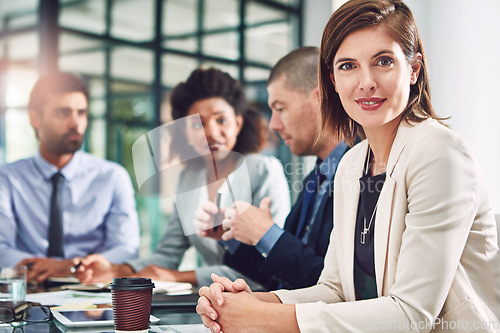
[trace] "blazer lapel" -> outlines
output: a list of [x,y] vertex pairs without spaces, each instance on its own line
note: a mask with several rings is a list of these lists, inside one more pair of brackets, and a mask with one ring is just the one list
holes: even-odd
[[396,166],[410,136],[411,130],[412,127],[403,121],[399,124],[398,130],[391,149],[386,170],[386,174],[391,177],[395,167]]
[[383,294],[383,285],[385,274],[386,264],[386,258],[389,242],[389,236],[391,224],[393,207],[393,199],[396,183],[392,176],[394,170],[405,147],[409,137],[411,127],[402,121],[399,126],[398,130],[391,149],[386,170],[386,178],[378,200],[378,206],[375,219],[374,248],[375,271],[377,287],[377,292],[379,296]]
[[377,288],[377,293],[380,297],[382,294],[385,269],[386,256],[388,247],[388,243],[391,221],[393,199],[395,187],[395,181],[390,176],[386,176],[385,181],[378,200],[378,206],[375,219],[374,242],[374,250],[375,272]]
[[368,144],[366,140],[359,143],[360,147],[357,156],[353,157],[352,164],[344,166],[348,171],[339,178],[335,179],[335,183],[340,183],[340,188],[335,184],[335,189],[341,191],[342,195],[338,195],[335,200],[335,206],[334,215],[340,219],[337,224],[334,218],[334,230],[338,229],[336,233],[338,235],[335,240],[338,251],[338,257],[339,265],[344,266],[342,281],[346,281],[343,285],[345,296],[348,301],[355,301],[355,293],[353,276],[354,262],[354,247],[355,231],[360,188],[359,179],[362,175],[364,163],[367,154]]

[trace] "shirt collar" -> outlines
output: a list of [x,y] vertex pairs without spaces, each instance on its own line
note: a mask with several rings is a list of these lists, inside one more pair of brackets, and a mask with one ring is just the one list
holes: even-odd
[[324,160],[318,158],[317,163],[319,162],[319,169],[321,173],[327,177],[330,181],[333,180],[336,171],[339,163],[342,157],[348,149],[349,147],[342,139],[337,145],[329,154]]
[[45,160],[39,150],[33,158],[36,167],[39,171],[45,180],[50,180],[53,175],[58,171],[64,176],[66,180],[70,180],[76,176],[78,169],[80,165],[81,156],[82,152],[79,150],[75,152],[75,153],[69,162],[60,170],[56,166]]

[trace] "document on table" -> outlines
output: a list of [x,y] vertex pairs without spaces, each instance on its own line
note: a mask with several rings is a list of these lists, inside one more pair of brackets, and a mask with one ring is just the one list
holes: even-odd
[[155,280],[151,281],[153,282],[155,286],[153,290],[153,293],[161,293],[176,294],[191,293],[192,291],[192,284],[190,283],[184,282],[180,282],[162,281]]
[[150,326],[149,331],[149,332],[156,333],[170,332],[171,333],[203,333],[212,332],[202,324],[189,324],[187,325],[168,325],[154,326]]
[[[183,294],[192,293],[192,289],[193,287],[191,283],[153,280],[154,286],[153,293]],[[70,284],[59,287],[64,290],[85,291],[109,291],[109,283],[97,283],[93,284]]]
[[45,305],[61,306],[75,303],[79,303],[106,304],[112,304],[111,293],[109,292],[86,292],[67,290],[62,291],[46,292],[39,293],[27,294],[26,301],[36,302]]

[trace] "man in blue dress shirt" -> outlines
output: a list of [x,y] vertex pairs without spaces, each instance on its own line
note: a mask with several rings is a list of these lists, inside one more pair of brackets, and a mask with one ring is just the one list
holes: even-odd
[[118,164],[95,157],[80,150],[87,126],[88,91],[84,81],[74,74],[60,72],[43,77],[36,83],[31,93],[28,107],[30,120],[39,141],[39,152],[33,157],[17,161],[0,167],[0,268],[19,264],[28,266],[28,280],[42,282],[49,277],[69,276],[73,258],[99,252],[113,263],[120,263],[137,256],[139,243],[139,230],[135,199],[131,180],[126,170]]
[[[269,105],[272,111],[270,128],[278,132],[293,154],[298,156],[315,155],[317,160],[314,170],[304,179],[299,197],[288,216],[282,229],[274,223],[269,212],[270,202],[264,198],[259,208],[238,203],[240,215],[231,220],[225,220],[223,227],[229,230],[223,235],[223,239],[234,238],[247,245],[241,245],[234,251],[226,251],[224,262],[260,283],[268,289],[286,288],[292,289],[310,286],[316,283],[323,268],[324,257],[328,246],[333,225],[333,182],[337,166],[341,158],[349,148],[346,143],[332,135],[318,138],[320,109],[317,72],[319,55],[319,49],[315,47],[302,47],[290,53],[279,61],[271,71],[267,84]],[[211,216],[218,210],[208,202],[204,207],[206,211],[198,211],[200,229],[206,229],[211,223]],[[206,236],[211,233],[202,231]]]

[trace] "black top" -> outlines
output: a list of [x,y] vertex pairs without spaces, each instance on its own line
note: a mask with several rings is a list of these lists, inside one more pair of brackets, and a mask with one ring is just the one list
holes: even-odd
[[[360,184],[360,193],[355,231],[354,262],[354,282],[356,293],[356,299],[359,300],[374,298],[378,297],[376,287],[374,256],[374,243],[373,238],[375,227],[376,208],[378,199],[385,180],[386,174],[384,173],[374,176],[369,176],[366,167],[364,174],[359,180]],[[369,230],[364,237],[364,244],[362,244],[362,235],[365,225]]]

